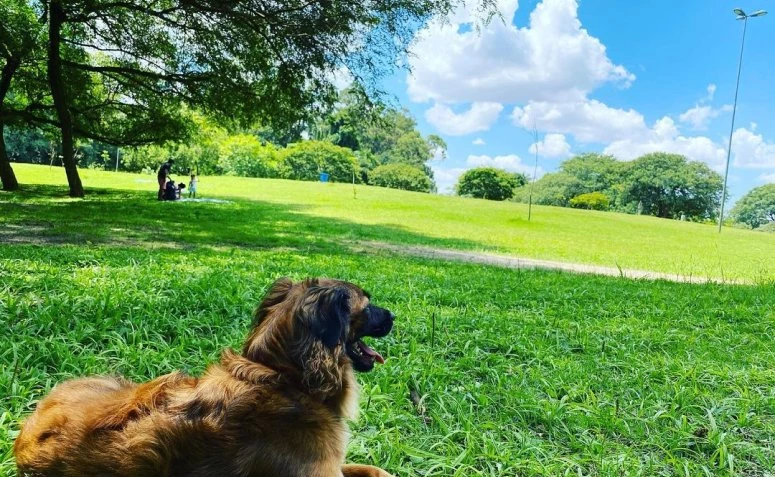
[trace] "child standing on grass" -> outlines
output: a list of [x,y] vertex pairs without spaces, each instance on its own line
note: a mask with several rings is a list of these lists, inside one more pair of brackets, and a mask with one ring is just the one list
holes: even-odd
[[191,174],[190,179],[189,186],[188,184],[189,192],[189,198],[196,198],[197,184],[198,181],[195,174]]

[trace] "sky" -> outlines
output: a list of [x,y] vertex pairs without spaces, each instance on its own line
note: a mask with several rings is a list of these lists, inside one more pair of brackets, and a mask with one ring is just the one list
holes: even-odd
[[674,152],[705,163],[723,175],[729,137],[743,22],[736,20],[732,10],[739,7],[749,13],[770,7],[773,14],[749,19],[729,172],[729,195],[732,202],[756,186],[775,181],[775,60],[775,4],[768,0],[637,0],[496,0],[504,21],[496,19],[482,27],[474,9],[459,8],[447,24],[434,20],[416,34],[408,60],[412,72],[401,71],[385,80],[385,87],[416,119],[423,134],[439,134],[448,144],[447,158],[430,161],[440,193],[449,193],[461,173],[471,167],[489,165],[533,176],[536,147],[538,154],[538,176],[556,170],[562,161],[578,153],[593,151],[610,154],[623,161],[654,151]]

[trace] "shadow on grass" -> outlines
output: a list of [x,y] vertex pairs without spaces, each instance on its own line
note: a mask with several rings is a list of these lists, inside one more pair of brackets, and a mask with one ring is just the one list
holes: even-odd
[[337,218],[320,217],[307,212],[308,207],[296,205],[291,206],[235,198],[226,203],[204,202],[158,202],[153,193],[105,189],[90,189],[86,199],[69,199],[65,187],[36,185],[14,194],[0,193],[0,241],[10,243],[69,244],[90,243],[108,245],[181,248],[185,249],[201,246],[236,247],[252,249],[289,248],[323,251],[341,248],[344,243],[364,240],[387,241],[406,244],[419,244],[455,248],[490,248],[483,244],[472,241],[443,239],[410,232],[400,226],[366,225]]

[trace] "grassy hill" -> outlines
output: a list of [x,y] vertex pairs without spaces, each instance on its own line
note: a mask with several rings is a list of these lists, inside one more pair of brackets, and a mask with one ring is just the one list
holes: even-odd
[[[204,196],[233,197],[233,203],[157,203],[153,177],[83,171],[91,193],[86,200],[69,200],[62,185],[36,185],[20,195],[0,194],[0,452],[0,476],[14,476],[11,448],[20,420],[57,381],[86,374],[121,374],[144,381],[179,368],[196,375],[227,346],[239,347],[251,320],[251,312],[268,286],[277,277],[332,276],[356,282],[370,291],[374,301],[399,316],[391,336],[369,342],[387,358],[386,364],[358,377],[362,385],[361,418],[354,424],[347,460],[383,466],[397,476],[710,475],[718,476],[767,475],[775,468],[774,358],[775,286],[690,285],[538,271],[521,271],[408,257],[389,253],[366,254],[347,246],[348,241],[366,239],[507,252],[645,268],[697,266],[694,271],[721,265],[698,244],[727,251],[722,265],[746,277],[772,273],[773,241],[766,235],[726,229],[720,238],[710,227],[645,218],[538,207],[534,222],[526,223],[522,206],[358,187],[353,201],[352,186],[225,178],[202,178]],[[22,182],[61,184],[61,170],[23,166],[16,168]],[[697,258],[686,262],[677,249]]]
[[[534,207],[532,221],[527,222],[527,205],[415,193],[357,185],[354,198],[353,185],[226,177],[201,177],[199,189],[202,197],[226,197],[239,200],[231,208],[224,207],[225,220],[235,214],[248,221],[262,217],[261,226],[235,232],[234,240],[249,242],[252,235],[271,233],[274,223],[297,222],[303,233],[326,240],[371,240],[496,252],[527,257],[698,276],[759,281],[775,279],[775,235],[725,227],[720,235],[713,226],[643,216],[539,206]],[[155,177],[131,174],[86,170],[81,172],[87,189],[109,188],[130,191],[144,191],[149,202],[155,197]],[[20,181],[29,184],[65,185],[63,169],[43,166],[15,165]],[[191,204],[159,204],[148,206],[166,213],[167,223],[185,233],[196,233],[196,221],[190,221]],[[112,203],[113,214],[123,215],[130,236],[148,227],[147,223],[132,223],[132,213],[121,210],[128,204]],[[73,214],[90,208],[88,198],[85,205],[62,201]],[[53,234],[60,235],[59,224],[53,223]],[[36,215],[45,218],[47,206]]]

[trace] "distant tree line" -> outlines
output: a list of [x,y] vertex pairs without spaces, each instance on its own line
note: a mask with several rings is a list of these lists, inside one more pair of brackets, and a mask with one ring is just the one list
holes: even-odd
[[[690,161],[681,155],[657,152],[645,155],[633,161],[619,161],[611,156],[593,153],[579,155],[563,162],[557,172],[546,174],[534,183],[532,189],[532,201],[537,204],[605,210],[652,215],[665,218],[683,218],[700,221],[716,218],[721,198],[722,186],[722,177],[703,163]],[[515,201],[528,202],[531,191],[530,186],[524,186],[515,191]]]
[[[354,182],[414,191],[431,192],[436,190],[432,172],[426,163],[432,158],[445,155],[446,145],[440,137],[432,135],[425,137],[421,135],[413,118],[404,110],[371,102],[362,86],[355,85],[339,93],[339,100],[332,106],[306,122],[300,122],[285,128],[273,128],[269,126],[237,127],[219,122],[201,113],[184,108],[180,115],[188,124],[189,132],[186,141],[168,141],[163,144],[119,148],[96,140],[82,139],[76,141],[74,159],[79,167],[138,172],[152,172],[168,159],[175,159],[175,169],[180,174],[190,173],[305,180],[318,180],[321,173],[327,173],[331,182]],[[12,161],[62,165],[61,147],[55,136],[43,129],[10,127],[6,131],[6,151]]]

